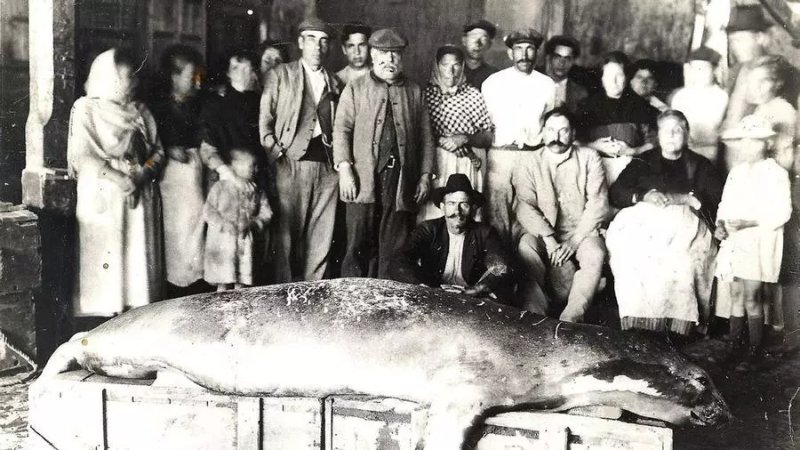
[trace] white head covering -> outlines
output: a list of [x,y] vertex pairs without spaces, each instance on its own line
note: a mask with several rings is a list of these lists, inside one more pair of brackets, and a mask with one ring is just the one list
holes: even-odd
[[121,71],[121,66],[116,65],[115,58],[117,50],[113,48],[102,53],[96,57],[91,66],[90,71],[85,84],[85,89],[88,97],[115,101],[121,103],[126,103],[130,101],[132,92],[133,84],[129,85],[127,89],[123,86],[126,82]]

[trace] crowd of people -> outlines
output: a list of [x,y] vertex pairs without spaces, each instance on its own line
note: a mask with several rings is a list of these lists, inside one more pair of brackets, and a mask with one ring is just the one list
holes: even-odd
[[[792,69],[782,57],[770,54],[764,32],[769,26],[758,5],[734,8],[728,29],[731,52],[736,59],[732,79],[720,85],[714,75],[721,55],[705,46],[691,52],[684,64],[684,86],[671,93],[657,91],[658,65],[650,60],[631,61],[623,52],[609,52],[599,68],[601,90],[582,85],[574,75],[582,44],[568,35],[546,38],[534,29],[515,30],[503,38],[511,66],[500,71],[483,60],[498,30],[485,19],[464,26],[462,45],[443,45],[435,52],[430,80],[424,87],[405,75],[403,60],[409,42],[396,30],[349,24],[341,29],[341,47],[349,65],[336,73],[324,66],[337,32],[321,19],[309,18],[299,25],[299,60],[288,62],[284,48],[266,44],[259,61],[245,51],[230,55],[225,86],[201,90],[199,55],[188,47],[173,46],[162,56],[163,89],[143,102],[135,98],[138,64],[123,50],[111,49],[94,59],[86,84],[86,94],[73,106],[69,139],[69,172],[77,179],[78,263],[74,315],[106,317],[165,298],[206,291],[343,276],[392,279],[496,299],[533,312],[573,322],[592,321],[587,315],[597,293],[606,288],[615,294],[621,326],[679,335],[704,334],[713,315],[729,320],[728,340],[741,349],[741,370],[751,369],[763,353],[765,326],[783,327],[787,340],[796,331],[800,278],[797,263],[800,228],[798,220],[797,98],[791,89]],[[545,67],[534,67],[543,43]]]

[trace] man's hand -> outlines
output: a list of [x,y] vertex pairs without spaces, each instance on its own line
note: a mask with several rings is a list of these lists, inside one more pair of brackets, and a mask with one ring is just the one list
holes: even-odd
[[422,174],[418,183],[414,199],[418,206],[419,205],[423,204],[428,198],[430,191],[430,186],[431,182],[429,174]]
[[186,147],[178,146],[173,146],[168,148],[167,149],[167,153],[169,158],[176,161],[181,163],[185,163],[189,162],[189,156]]
[[[469,142],[468,136],[461,134],[458,135],[446,136],[439,138],[439,146],[449,152],[454,153]],[[463,155],[457,155],[460,156],[465,156]]]
[[353,202],[358,195],[358,188],[353,168],[350,164],[340,164],[339,177],[339,189],[342,200],[349,202]]
[[642,199],[642,201],[650,203],[660,207],[666,207],[669,203],[669,198],[664,194],[654,189],[646,193]]
[[576,252],[579,245],[580,244],[573,239],[568,239],[568,240],[560,244],[556,249],[551,256],[551,264],[558,267],[566,262],[575,255]]
[[487,285],[481,283],[477,283],[477,284],[471,287],[464,289],[463,293],[470,296],[477,297],[487,297],[492,292]]
[[548,236],[543,238],[545,244],[545,248],[549,259],[552,263],[554,260],[555,253],[559,247],[558,241],[552,236]]
[[729,234],[727,230],[725,221],[718,221],[717,224],[716,228],[714,232],[714,237],[720,241],[724,240],[728,238]]

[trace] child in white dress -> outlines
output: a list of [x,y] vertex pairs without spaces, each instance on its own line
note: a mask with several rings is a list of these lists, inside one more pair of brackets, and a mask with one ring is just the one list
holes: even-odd
[[717,228],[714,235],[722,241],[717,259],[716,275],[720,283],[727,283],[731,293],[730,317],[731,337],[737,342],[743,333],[746,316],[749,333],[749,352],[743,362],[736,367],[738,371],[749,370],[760,356],[764,321],[764,301],[761,295],[762,283],[776,283],[780,272],[783,246],[783,226],[789,219],[791,212],[790,189],[788,173],[767,153],[776,134],[765,119],[754,116],[747,116],[735,127],[724,132],[721,138],[741,156],[741,162],[730,171],[723,192],[717,215]]

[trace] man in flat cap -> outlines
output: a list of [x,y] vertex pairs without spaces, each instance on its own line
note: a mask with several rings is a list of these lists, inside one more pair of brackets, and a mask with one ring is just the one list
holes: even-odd
[[277,201],[276,215],[272,232],[274,277],[276,282],[321,279],[326,271],[333,232],[337,200],[338,178],[332,166],[332,126],[335,108],[340,92],[339,81],[322,66],[329,49],[329,41],[333,33],[329,25],[317,18],[310,18],[300,24],[298,42],[302,57],[297,61],[279,65],[267,74],[261,101],[259,128],[262,145],[267,153],[276,189]]
[[[752,113],[755,105],[750,104],[747,99],[747,79],[752,67],[751,63],[760,57],[771,54],[769,50],[771,45],[768,30],[772,25],[764,16],[763,7],[759,4],[737,6],[731,9],[730,20],[726,28],[730,53],[735,63],[731,66],[727,85],[730,95],[730,101],[722,129],[733,128],[743,117]],[[797,106],[798,93],[800,93],[800,72],[787,63],[781,76],[783,83],[783,88],[779,95],[785,99],[793,106]]]
[[342,50],[348,61],[348,65],[342,69],[336,74],[342,84],[346,84],[356,78],[369,73],[369,47],[368,40],[372,31],[370,27],[360,23],[354,23],[344,25],[342,32]]
[[719,132],[729,100],[728,93],[716,83],[714,71],[721,58],[720,54],[705,46],[692,51],[688,56],[683,68],[685,82],[683,87],[675,91],[671,99],[670,108],[683,112],[689,123],[689,148],[710,160],[715,164],[719,163],[718,156]]
[[341,199],[346,203],[347,250],[342,267],[342,276],[364,276],[388,278],[390,262],[400,253],[415,222],[416,209],[428,198],[434,159],[434,148],[428,113],[424,103],[421,86],[403,75],[403,52],[408,42],[394,29],[381,29],[373,33],[369,40],[372,69],[369,74],[354,80],[346,85],[343,91],[334,126],[334,161],[340,177],[339,183]]
[[521,156],[541,146],[542,119],[545,113],[554,108],[556,85],[548,76],[534,70],[537,52],[543,40],[542,35],[532,29],[513,32],[504,39],[513,65],[492,75],[484,82],[482,90],[490,116],[496,127],[493,144],[488,153],[486,184],[487,204],[483,210],[492,225],[496,228],[507,245],[511,245],[511,227],[513,218],[511,177],[512,171]]
[[480,90],[484,81],[491,75],[499,70],[498,69],[486,63],[484,59],[486,53],[492,45],[492,41],[496,35],[496,27],[491,23],[485,20],[480,20],[464,26],[463,31],[462,43],[465,50],[465,67],[464,72],[466,80],[469,84]]

